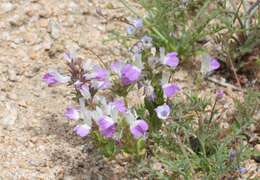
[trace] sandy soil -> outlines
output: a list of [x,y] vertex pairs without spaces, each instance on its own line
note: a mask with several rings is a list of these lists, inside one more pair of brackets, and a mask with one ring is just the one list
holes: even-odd
[[[96,59],[83,49],[90,48],[102,58],[110,60],[120,53],[120,49],[115,45],[104,45],[102,41],[107,36],[106,32],[121,25],[112,19],[120,18],[126,11],[117,1],[97,0],[1,0],[0,7],[0,179],[6,180],[11,179],[85,179],[89,178],[94,179],[106,176],[115,175],[121,168],[113,168],[98,157],[93,158],[94,150],[87,139],[82,139],[73,134],[72,130],[73,126],[63,116],[64,107],[71,102],[70,92],[67,87],[48,88],[41,80],[43,74],[50,68],[57,68],[61,70],[64,66],[63,53],[69,50],[77,51],[79,56]],[[99,16],[95,11],[102,12],[106,19]]]

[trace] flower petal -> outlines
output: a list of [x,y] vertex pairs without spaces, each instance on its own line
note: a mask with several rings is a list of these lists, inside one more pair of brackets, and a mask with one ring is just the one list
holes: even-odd
[[129,64],[125,65],[121,71],[121,80],[122,84],[126,86],[131,84],[135,82],[139,79],[141,74],[141,70],[135,66],[131,65],[132,64]]
[[45,81],[49,86],[63,83],[68,83],[66,82],[70,81],[70,77],[68,76],[64,76],[59,73],[55,70],[48,70],[48,73],[45,74],[42,79],[44,80],[42,81]]
[[155,109],[155,110],[157,114],[157,116],[159,119],[166,120],[170,114],[170,107],[166,104],[159,106],[156,108]]
[[165,64],[173,68],[176,68],[179,63],[179,59],[176,52],[171,52],[167,54],[164,59],[164,64]]
[[78,120],[80,117],[79,110],[71,106],[70,106],[68,107],[67,107],[64,114],[66,118],[73,120]]
[[99,127],[99,129],[102,135],[108,138],[114,137],[113,136],[116,130],[116,124],[110,117],[104,116],[100,118],[99,118],[97,122],[97,123]]
[[91,127],[86,124],[82,125],[78,125],[74,128],[74,132],[77,132],[75,133],[81,137],[84,137],[88,135],[90,133]]
[[176,95],[176,93],[180,91],[180,87],[178,85],[174,84],[165,84],[164,86],[163,84],[163,88],[164,96],[167,97],[171,97],[175,95]]
[[147,125],[146,121],[142,120],[136,120],[130,127],[130,131],[134,138],[137,139],[142,137],[145,136],[146,133],[149,128],[148,123]]

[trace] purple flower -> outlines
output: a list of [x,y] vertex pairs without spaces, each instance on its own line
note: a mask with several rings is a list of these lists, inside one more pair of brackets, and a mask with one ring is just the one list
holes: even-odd
[[166,84],[161,88],[163,88],[164,96],[166,97],[170,97],[176,95],[176,93],[180,91],[180,87],[178,85],[174,84]]
[[127,110],[125,106],[124,100],[114,100],[116,101],[112,102],[112,104],[119,112],[123,113],[127,111]]
[[94,78],[97,80],[103,81],[107,79],[109,74],[107,70],[103,68],[97,68],[95,73]]
[[143,45],[143,47],[147,49],[152,47],[153,43],[152,45],[152,38],[146,35],[145,36],[141,38],[141,41]]
[[111,64],[111,70],[115,73],[119,75],[120,75],[121,71],[125,65],[126,64],[119,60],[116,61]]
[[164,59],[164,64],[165,64],[173,68],[176,68],[179,63],[179,59],[176,52],[171,52],[167,54]]
[[138,120],[134,121],[132,125],[131,124],[130,129],[131,133],[135,139],[137,139],[141,137],[145,136],[146,133],[149,127],[147,123],[145,122],[147,121],[141,120]]
[[141,70],[135,66],[134,66],[130,64],[127,64],[122,68],[121,73],[121,80],[122,84],[126,86],[131,84],[135,82],[139,79],[141,74]]
[[224,96],[225,95],[223,90],[218,90],[216,93],[216,97],[219,99],[223,98]]
[[241,174],[245,174],[247,171],[247,169],[243,167],[239,168],[240,175]]
[[219,61],[217,59],[213,58],[212,58],[210,62],[210,64],[209,71],[213,71],[219,69],[220,65]]
[[133,21],[133,26],[137,29],[141,29],[143,26],[143,20],[141,19],[137,19]]
[[66,118],[73,120],[78,120],[80,117],[79,110],[73,107],[69,106],[70,107],[67,107],[64,114]]
[[75,133],[81,137],[84,137],[88,135],[90,133],[90,129],[92,129],[86,124],[82,125],[78,125],[74,128],[74,132],[77,132]]
[[104,116],[103,117],[99,118],[97,122],[97,123],[99,127],[99,129],[102,135],[108,138],[114,137],[113,136],[116,131],[116,124],[110,117]]
[[170,114],[170,107],[166,104],[162,104],[164,105],[159,106],[156,108],[155,109],[155,110],[157,114],[157,116],[159,119],[166,120]]
[[68,76],[64,76],[59,73],[55,70],[49,70],[48,73],[45,74],[42,79],[50,86],[63,83],[68,83],[66,82],[70,81],[70,77]]

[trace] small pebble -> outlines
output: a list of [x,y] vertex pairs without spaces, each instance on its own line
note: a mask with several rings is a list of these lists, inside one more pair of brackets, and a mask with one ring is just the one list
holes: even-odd
[[256,145],[255,146],[256,151],[260,152],[260,144],[258,144]]

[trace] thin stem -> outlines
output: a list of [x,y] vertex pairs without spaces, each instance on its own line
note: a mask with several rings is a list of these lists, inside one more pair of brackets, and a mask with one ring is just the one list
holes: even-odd
[[241,86],[238,76],[236,72],[236,70],[232,61],[231,57],[229,56],[228,55],[228,60],[230,64],[231,68],[232,71],[237,82],[237,83],[241,89]]
[[209,126],[211,124],[214,114],[214,113],[218,99],[218,97],[216,97],[216,99],[212,108],[210,117],[209,122]]
[[94,51],[89,48],[85,47],[84,49],[88,51],[98,58],[98,59],[100,62],[102,66],[107,67],[105,63],[99,55],[94,52]]

